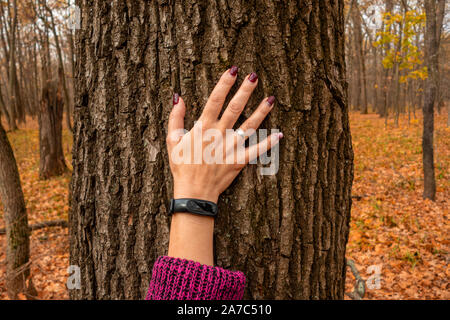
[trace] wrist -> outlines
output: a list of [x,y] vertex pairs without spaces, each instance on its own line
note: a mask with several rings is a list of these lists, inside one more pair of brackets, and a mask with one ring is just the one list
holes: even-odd
[[173,198],[176,199],[187,198],[203,200],[209,201],[213,202],[217,204],[218,200],[219,194],[213,190],[206,190],[209,188],[199,187],[195,186],[194,184],[190,184],[178,185],[174,184],[174,191]]

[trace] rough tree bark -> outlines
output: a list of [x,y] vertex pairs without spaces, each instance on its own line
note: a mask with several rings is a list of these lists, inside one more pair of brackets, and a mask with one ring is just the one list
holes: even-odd
[[11,299],[17,299],[19,293],[25,293],[30,299],[37,294],[30,278],[29,259],[29,233],[27,215],[20,179],[17,166],[12,149],[2,125],[0,124],[0,199],[2,203],[6,228],[6,260],[7,262],[6,287],[8,295]]
[[70,261],[81,268],[81,289],[69,292],[72,299],[143,298],[147,289],[154,260],[167,252],[170,219],[167,214],[172,185],[165,145],[166,127],[173,92],[180,92],[188,107],[186,127],[190,127],[200,114],[209,94],[222,72],[232,64],[240,66],[239,83],[248,72],[257,71],[260,81],[242,117],[249,116],[263,96],[273,95],[277,97],[276,107],[263,127],[281,129],[285,137],[280,148],[280,170],[275,176],[259,176],[256,164],[247,167],[220,198],[215,238],[216,263],[220,266],[245,272],[247,279],[246,298],[307,299],[342,299],[344,294],[345,268],[345,250],[349,228],[353,171],[353,156],[348,119],[347,85],[345,81],[343,1],[188,1],[113,1],[77,1],[81,9],[81,29],[76,32],[76,87],[74,120],[73,177],[71,184],[70,232],[71,236]]

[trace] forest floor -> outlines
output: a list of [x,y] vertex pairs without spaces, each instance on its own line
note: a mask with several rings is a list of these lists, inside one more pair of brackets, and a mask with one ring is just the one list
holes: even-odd
[[[347,258],[353,260],[363,279],[369,279],[375,265],[380,271],[380,288],[367,289],[365,299],[450,299],[450,238],[449,210],[450,200],[450,128],[446,128],[446,115],[437,115],[435,121],[435,157],[437,189],[437,202],[422,199],[423,178],[422,173],[421,136],[422,132],[421,119],[412,119],[409,124],[406,118],[401,119],[399,128],[395,128],[391,119],[385,128],[384,120],[373,114],[365,115],[353,112],[350,117],[354,151],[355,155],[351,230],[347,247]],[[71,173],[45,181],[39,179],[39,149],[37,123],[31,120],[19,130],[8,134],[18,163],[30,224],[48,220],[67,219],[68,211],[68,188]],[[68,299],[68,293],[66,288],[67,270],[69,263],[69,248],[68,229],[55,227],[32,232],[31,243],[32,277],[40,299]],[[7,299],[5,288],[5,236],[0,234],[0,299]],[[67,164],[71,163],[71,136],[65,129],[63,140]],[[352,291],[355,280],[352,273],[347,271],[346,292]],[[4,227],[3,214],[0,214],[0,229]]]

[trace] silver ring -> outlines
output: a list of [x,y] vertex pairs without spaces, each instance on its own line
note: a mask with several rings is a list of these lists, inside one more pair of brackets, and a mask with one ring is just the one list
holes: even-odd
[[244,131],[240,128],[239,127],[236,131],[236,135],[237,134],[243,139],[245,139],[245,135]]

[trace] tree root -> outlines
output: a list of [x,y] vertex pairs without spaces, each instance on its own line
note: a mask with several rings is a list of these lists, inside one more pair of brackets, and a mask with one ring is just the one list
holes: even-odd
[[351,270],[354,276],[356,281],[355,283],[353,292],[345,293],[347,296],[354,300],[361,300],[364,298],[365,292],[365,280],[362,279],[357,269],[356,268],[354,261],[349,259],[346,259],[346,264]]

